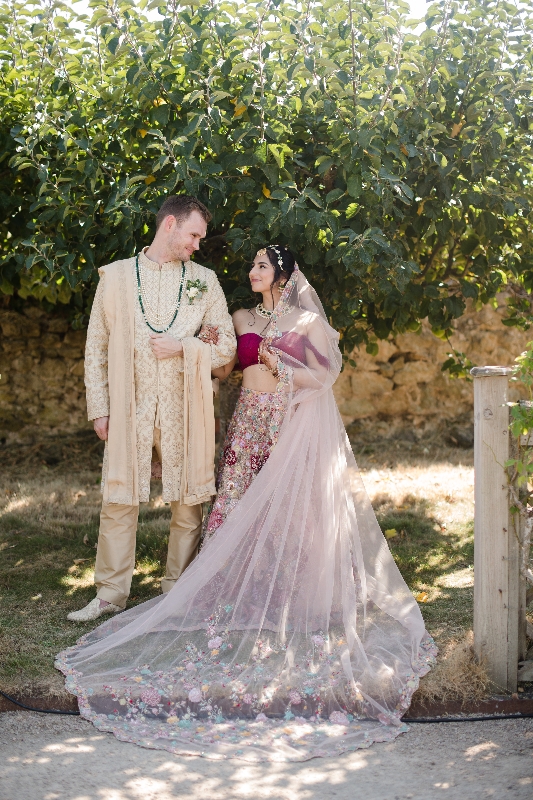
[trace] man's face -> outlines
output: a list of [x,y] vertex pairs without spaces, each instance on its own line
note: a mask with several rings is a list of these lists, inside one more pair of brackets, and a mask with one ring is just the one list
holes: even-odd
[[199,249],[201,240],[206,236],[207,228],[207,224],[201,214],[197,211],[192,211],[188,217],[177,221],[174,217],[168,217],[164,220],[163,225],[167,226],[169,239],[168,240],[169,247],[175,260],[184,261],[189,261],[193,253]]

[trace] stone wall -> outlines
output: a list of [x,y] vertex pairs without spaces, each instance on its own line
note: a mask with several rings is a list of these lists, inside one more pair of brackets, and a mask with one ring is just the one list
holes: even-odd
[[[0,441],[31,441],[45,433],[68,432],[87,427],[83,378],[83,352],[85,332],[72,330],[64,316],[46,314],[36,306],[28,306],[23,313],[0,309]],[[357,368],[346,367],[334,389],[344,423],[372,429],[378,435],[394,435],[398,429],[409,427],[420,433],[446,423],[471,419],[473,399],[472,384],[451,378],[440,370],[449,348],[447,343],[440,340],[424,325],[420,334],[409,333],[381,343],[376,358],[362,352],[353,353]],[[469,311],[457,323],[452,343],[457,350],[464,351],[476,365],[511,365],[533,334],[502,326],[504,299],[496,309],[488,306],[477,312]],[[514,396],[520,396],[519,388],[513,388]]]
[[[333,388],[343,420],[348,425],[354,423],[363,428],[370,426],[381,435],[393,435],[396,429],[410,427],[420,431],[437,428],[443,423],[471,421],[473,408],[473,394],[472,383],[462,379],[455,379],[442,372],[441,367],[450,349],[449,344],[433,335],[426,321],[420,332],[400,335],[391,341],[380,342],[378,355],[373,357],[364,352],[354,352],[357,367],[344,370]],[[512,366],[515,358],[526,348],[527,342],[533,339],[533,330],[525,333],[517,329],[504,326],[505,300],[500,296],[497,308],[487,305],[480,311],[469,310],[457,321],[451,343],[456,350],[465,353],[475,365],[491,365]],[[510,399],[517,399],[523,396],[522,386],[510,383]]]
[[48,315],[36,306],[28,306],[23,315],[7,310],[0,311],[0,441],[29,441],[45,433],[64,431],[69,432],[87,426],[83,372],[83,351],[86,332],[72,330],[65,318],[59,315]]

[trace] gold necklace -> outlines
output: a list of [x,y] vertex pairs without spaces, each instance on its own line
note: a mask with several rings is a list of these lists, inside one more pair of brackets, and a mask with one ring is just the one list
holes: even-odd
[[[262,302],[256,306],[256,311],[258,315],[264,318],[270,319],[273,315],[275,313],[275,309],[273,310],[266,309]],[[279,312],[276,312],[278,317],[284,316],[292,310],[291,306],[287,306],[287,307]]]

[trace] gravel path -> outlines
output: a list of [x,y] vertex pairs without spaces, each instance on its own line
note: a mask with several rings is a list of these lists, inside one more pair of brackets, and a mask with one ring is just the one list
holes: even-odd
[[214,762],[197,757],[179,758],[160,751],[148,750],[117,741],[111,734],[102,734],[82,719],[13,712],[0,714],[0,800],[170,800],[185,797],[197,800],[323,800],[328,797],[344,800],[391,800],[444,798],[451,800],[480,800],[484,798],[532,800],[533,794],[533,719],[489,722],[413,725],[410,731],[392,743],[374,745],[369,749],[329,759],[318,759],[298,764],[248,764],[234,760]]

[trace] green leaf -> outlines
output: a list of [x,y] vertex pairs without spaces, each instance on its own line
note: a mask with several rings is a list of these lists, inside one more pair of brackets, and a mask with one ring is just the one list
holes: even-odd
[[127,82],[131,84],[135,83],[135,78],[140,75],[142,71],[137,63],[129,68],[126,74],[126,78]]
[[303,193],[303,197],[304,196],[310,199],[313,204],[319,208],[322,208],[322,199],[317,191],[311,188],[306,188]]
[[193,103],[197,100],[204,97],[204,90],[196,90],[192,92],[191,92],[187,99],[189,103]]
[[284,154],[283,150],[279,147],[272,144],[268,144],[268,149],[273,156],[277,164],[280,169],[284,167]]
[[120,36],[116,36],[107,42],[107,47],[109,50],[113,55],[115,54],[120,41]]
[[329,192],[328,192],[325,199],[327,204],[331,204],[335,202],[342,197],[346,193],[341,189],[335,189]]
[[357,199],[361,195],[362,187],[362,183],[360,175],[349,176],[347,183],[347,189],[348,193],[352,198]]
[[318,168],[318,174],[323,174],[329,170],[334,164],[334,159],[326,156],[322,156],[317,160],[316,165]]

